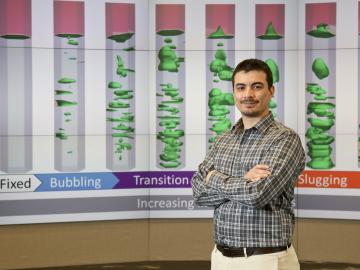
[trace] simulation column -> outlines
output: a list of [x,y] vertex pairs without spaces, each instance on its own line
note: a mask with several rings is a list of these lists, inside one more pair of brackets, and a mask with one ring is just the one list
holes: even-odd
[[24,173],[32,170],[32,73],[31,8],[31,0],[1,0],[0,3],[0,170],[9,173]]
[[306,96],[306,108],[307,120],[306,124],[307,154],[307,166],[313,169],[332,169],[335,165],[335,133],[336,77],[336,3],[319,3],[315,4],[306,4],[306,34],[305,41],[306,57],[305,62]]
[[234,118],[234,103],[232,91],[232,75],[234,63],[234,56],[235,44],[234,40],[235,24],[235,5],[231,4],[208,4],[206,8],[206,71],[207,101],[208,113],[206,124],[207,132],[207,148],[209,148],[219,135],[231,128]]
[[185,29],[185,5],[159,4],[156,7],[156,48],[158,52],[157,70],[156,74],[157,98],[157,167],[164,169],[184,168],[185,158],[184,136],[185,124],[185,108],[184,104],[185,100],[185,70],[184,63],[185,37],[184,33]]
[[54,69],[55,79],[54,83],[55,87],[55,112],[54,116],[55,128],[55,169],[59,171],[79,171],[85,168],[85,118],[84,95],[84,2],[80,1],[66,1],[54,0]]
[[135,64],[135,4],[115,3],[106,3],[106,77],[107,81],[106,98],[107,129],[106,150],[107,168],[111,170],[128,170],[135,167],[135,92],[135,72],[134,68]]

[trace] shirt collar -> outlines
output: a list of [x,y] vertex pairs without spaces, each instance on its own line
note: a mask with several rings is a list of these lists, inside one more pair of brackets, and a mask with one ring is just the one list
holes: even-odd
[[[260,133],[262,133],[274,122],[274,118],[272,113],[270,111],[269,114],[268,114],[264,117],[257,123],[251,128],[253,128],[257,129]],[[242,133],[244,131],[244,127],[243,120],[241,117],[237,122],[232,128],[231,130],[233,131]]]

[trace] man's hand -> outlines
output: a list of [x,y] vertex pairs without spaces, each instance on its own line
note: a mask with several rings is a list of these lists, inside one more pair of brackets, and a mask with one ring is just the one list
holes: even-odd
[[249,181],[257,181],[263,178],[265,178],[269,176],[271,174],[269,166],[264,164],[258,164],[251,169],[245,174],[244,178]]
[[208,183],[210,176],[214,173],[215,173],[216,170],[211,170],[213,171],[209,171],[205,179],[205,183]]

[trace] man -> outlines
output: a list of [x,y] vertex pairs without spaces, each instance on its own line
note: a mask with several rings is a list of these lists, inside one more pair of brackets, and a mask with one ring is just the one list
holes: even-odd
[[304,168],[305,154],[299,137],[294,131],[275,121],[268,107],[269,102],[275,91],[271,71],[265,62],[255,59],[247,59],[238,64],[233,73],[232,79],[234,100],[237,108],[241,113],[242,117],[230,130],[219,136],[204,160],[199,166],[192,180],[194,200],[198,205],[214,207],[215,246],[211,258],[211,270],[247,269],[276,270],[282,269],[291,270],[300,269],[297,256],[291,244],[295,221],[294,212],[294,188],[297,178]]

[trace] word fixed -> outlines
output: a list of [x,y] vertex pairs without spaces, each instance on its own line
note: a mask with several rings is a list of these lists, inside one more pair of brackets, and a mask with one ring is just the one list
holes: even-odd
[[32,192],[36,190],[41,184],[41,182],[33,175],[1,175],[0,182],[0,192],[6,193],[9,192]]
[[1,178],[0,181],[0,189],[2,190],[7,189],[5,190],[17,189],[21,189],[25,188],[27,189],[31,188],[31,178],[29,178],[26,180],[21,179],[17,180],[12,180],[8,178]]

